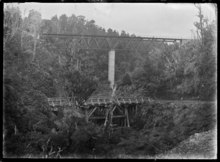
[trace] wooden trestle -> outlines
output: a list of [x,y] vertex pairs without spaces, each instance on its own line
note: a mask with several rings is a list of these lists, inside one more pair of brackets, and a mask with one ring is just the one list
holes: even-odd
[[[132,97],[129,97],[125,98],[117,98],[112,101],[108,98],[91,98],[87,100],[84,104],[79,107],[84,110],[85,114],[85,118],[87,122],[90,121],[100,125],[104,124],[105,126],[107,119],[108,112],[110,109],[111,106],[112,108],[112,122],[113,126],[122,127],[130,127],[130,124],[129,117],[136,114],[139,105],[150,100],[149,98],[142,98],[136,97],[138,98]],[[48,98],[48,101],[52,111],[57,111],[57,106],[66,107],[75,104],[71,98]]]

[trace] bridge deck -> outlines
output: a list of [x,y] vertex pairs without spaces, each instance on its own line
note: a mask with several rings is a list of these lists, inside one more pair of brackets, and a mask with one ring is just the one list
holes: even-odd
[[[112,103],[116,105],[131,104],[138,104],[143,103],[150,100],[148,99],[150,98],[133,97],[123,97],[125,98],[120,97],[115,99],[113,103],[110,98],[91,98],[86,101],[83,105],[86,106],[101,106],[108,105],[112,104]],[[72,106],[73,104],[73,102],[70,97],[68,98],[48,98],[48,102],[50,106],[54,107],[59,106]]]
[[64,97],[58,97],[56,98],[48,98],[48,102],[50,106],[54,107],[59,106],[72,106],[73,103],[70,97],[62,98]]
[[111,100],[112,99],[106,98],[92,98],[87,100],[84,104],[85,105],[93,106],[100,105],[107,105],[112,104],[112,103],[117,105],[128,104],[137,104],[146,102],[149,99],[147,98],[133,98],[129,97],[131,98],[116,98],[113,103]]

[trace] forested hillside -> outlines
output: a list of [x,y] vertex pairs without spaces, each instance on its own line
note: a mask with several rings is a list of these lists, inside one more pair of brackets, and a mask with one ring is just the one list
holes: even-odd
[[[79,49],[78,44],[75,40],[68,40],[61,38],[50,38],[40,39],[39,35],[43,33],[54,34],[104,35],[111,36],[119,36],[138,37],[125,31],[120,33],[109,28],[106,32],[104,28],[97,26],[95,20],[88,20],[83,16],[73,15],[69,17],[64,14],[59,17],[56,15],[49,20],[42,19],[40,12],[33,10],[29,12],[28,16],[23,18],[19,8],[7,5],[4,10],[3,70],[3,116],[4,155],[10,157],[23,157],[27,155],[38,156],[45,155],[46,150],[53,144],[54,150],[64,149],[62,153],[72,156],[76,153],[94,153],[94,146],[98,153],[106,153],[113,148],[121,141],[120,147],[124,145],[120,138],[132,141],[126,135],[127,132],[118,132],[110,137],[106,137],[106,134],[102,134],[102,129],[92,123],[86,124],[80,115],[66,114],[61,113],[57,116],[52,113],[47,102],[47,98],[52,97],[70,97],[74,96],[79,103],[81,103],[95,93],[109,91],[108,72],[108,51],[92,50],[85,50]],[[216,21],[211,22],[207,19],[201,18],[202,22],[198,17],[198,22],[194,22],[197,29],[196,38],[188,41],[184,45],[174,44],[166,44],[163,48],[159,46],[150,48],[144,52],[116,51],[116,82],[121,85],[117,92],[119,94],[128,94],[145,96],[155,99],[174,99],[178,100],[182,99],[193,100],[212,101],[216,99],[217,89],[217,32]],[[136,122],[137,131],[148,128],[143,114],[139,114],[142,119],[135,118],[134,126]],[[212,127],[206,123],[205,127],[209,130]],[[177,125],[179,119],[175,119]],[[169,125],[163,124],[170,129]],[[146,149],[152,150],[150,146]],[[169,122],[173,125],[173,120]],[[192,134],[188,133],[185,137]],[[182,140],[180,137],[177,142]],[[142,124],[137,121],[141,120]]]

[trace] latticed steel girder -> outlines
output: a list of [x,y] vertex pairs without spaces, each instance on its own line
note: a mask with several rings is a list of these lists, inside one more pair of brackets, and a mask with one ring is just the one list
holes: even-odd
[[81,35],[61,34],[43,34],[39,36],[42,38],[46,37],[59,38],[71,40],[76,40],[77,43],[78,41],[78,48],[82,49],[107,50],[119,50],[140,51],[145,51],[149,50],[149,47],[161,46],[161,44],[164,48],[164,43],[167,42],[181,42],[187,39],[177,38],[172,38],[152,37],[131,37],[113,36],[109,36],[89,35]]

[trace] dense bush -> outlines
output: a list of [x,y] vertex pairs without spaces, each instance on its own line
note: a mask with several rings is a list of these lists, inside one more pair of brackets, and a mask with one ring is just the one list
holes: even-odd
[[203,104],[171,103],[159,103],[155,102],[153,103],[149,103],[144,105],[139,109],[138,114],[134,118],[133,127],[140,131],[134,135],[130,134],[128,139],[120,141],[118,145],[124,147],[125,153],[130,154],[134,152],[139,153],[152,155],[163,152],[173,147],[183,140],[194,134],[213,129],[216,125],[216,118],[215,105],[212,103]]

